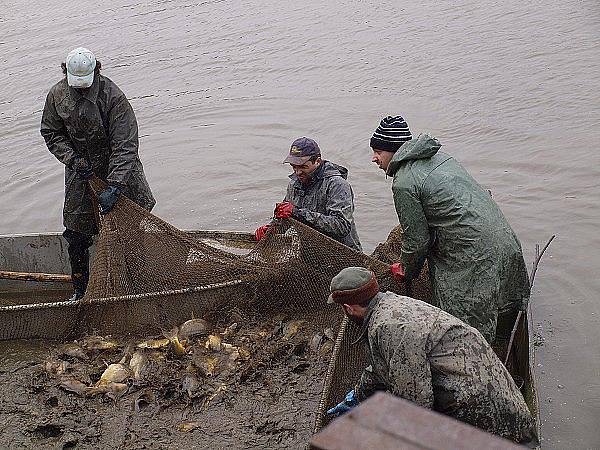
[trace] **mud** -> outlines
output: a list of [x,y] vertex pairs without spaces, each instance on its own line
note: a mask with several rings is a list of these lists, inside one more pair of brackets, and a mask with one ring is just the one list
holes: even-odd
[[[148,336],[141,338],[82,338],[68,344],[17,341],[0,343],[0,389],[2,397],[0,404],[0,448],[7,448],[192,448],[303,448],[311,435],[332,345],[328,336],[332,331],[312,329],[308,323],[281,316],[264,322],[230,327],[231,323],[214,324],[209,333],[220,338],[220,346],[206,345],[209,336],[201,335],[181,342],[187,352],[178,357],[172,344],[164,345],[164,336]],[[132,353],[144,354],[146,363],[131,372],[124,382],[99,392],[100,378],[108,365],[122,361],[133,366],[141,359]],[[134,346],[153,337],[157,348],[138,348]],[[108,341],[111,345],[97,345]]]

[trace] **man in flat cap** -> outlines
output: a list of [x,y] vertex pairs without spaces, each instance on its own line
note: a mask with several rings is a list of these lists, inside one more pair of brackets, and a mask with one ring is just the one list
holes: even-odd
[[[354,209],[354,201],[352,189],[347,179],[348,172],[346,168],[322,159],[320,148],[314,140],[306,137],[301,137],[293,142],[284,163],[289,163],[293,169],[287,189],[287,193],[283,202],[277,203],[274,214],[275,218],[287,218],[291,217],[306,224],[320,232],[357,251],[362,251],[353,217]],[[256,239],[260,240],[265,234],[269,228],[268,224],[257,229],[255,233]]]
[[490,432],[520,443],[536,443],[535,423],[520,392],[509,373],[479,331],[440,309],[424,302],[389,292],[380,293],[374,273],[362,267],[348,267],[331,280],[329,303],[339,303],[349,318],[362,327],[362,335],[367,339],[371,365],[365,369],[354,389],[348,393],[345,400],[327,412],[333,415],[339,415],[349,410],[378,390],[384,390],[424,407],[429,408]]
[[83,297],[86,290],[89,276],[89,248],[93,242],[92,238],[98,232],[88,179],[95,175],[109,184],[107,189],[98,196],[102,214],[108,213],[114,206],[121,193],[150,211],[155,203],[138,155],[138,126],[134,112],[124,93],[108,78],[100,74],[101,64],[90,50],[80,47],[71,51],[62,65],[64,78],[51,88],[46,99],[41,122],[41,133],[49,150],[65,167],[65,198],[63,212],[64,231],[63,235],[67,242],[74,290],[73,300]]
[[507,339],[518,311],[526,308],[530,293],[530,286],[520,242],[501,211],[488,192],[479,185],[458,161],[440,150],[441,145],[437,139],[424,132],[414,140],[405,120],[400,116],[388,116],[381,120],[370,141],[373,152],[372,161],[393,178],[392,188],[395,206],[402,232],[401,260],[391,268],[397,279],[409,281],[417,277],[427,257],[433,292],[433,303],[479,330],[490,343],[495,343],[498,317],[509,324],[507,331],[502,333],[501,339]]

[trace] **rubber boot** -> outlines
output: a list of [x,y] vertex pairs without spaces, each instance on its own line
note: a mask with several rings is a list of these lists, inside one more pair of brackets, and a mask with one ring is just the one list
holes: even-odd
[[89,279],[89,248],[93,242],[91,236],[87,235],[67,229],[63,234],[68,243],[68,254],[71,267],[72,283],[74,290],[73,296],[68,300],[78,300],[84,296]]

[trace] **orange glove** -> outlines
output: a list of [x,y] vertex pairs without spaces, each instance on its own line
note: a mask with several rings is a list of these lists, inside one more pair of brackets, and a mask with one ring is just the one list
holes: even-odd
[[400,283],[404,283],[406,278],[404,269],[401,263],[395,263],[390,266],[390,270],[396,282]]
[[274,212],[274,217],[277,218],[284,219],[289,218],[292,216],[293,208],[294,210],[294,205],[290,202],[279,202],[281,203],[277,203]]
[[270,227],[270,224],[266,224],[256,229],[255,234],[255,238],[258,242],[259,241],[263,238],[264,238]]

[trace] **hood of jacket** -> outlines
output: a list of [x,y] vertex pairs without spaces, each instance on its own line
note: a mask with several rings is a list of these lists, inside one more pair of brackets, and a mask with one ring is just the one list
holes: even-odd
[[406,161],[429,158],[436,154],[442,146],[439,141],[428,133],[423,133],[416,138],[404,143],[395,154],[389,164],[387,171],[387,175],[392,176],[396,173],[402,163]]

